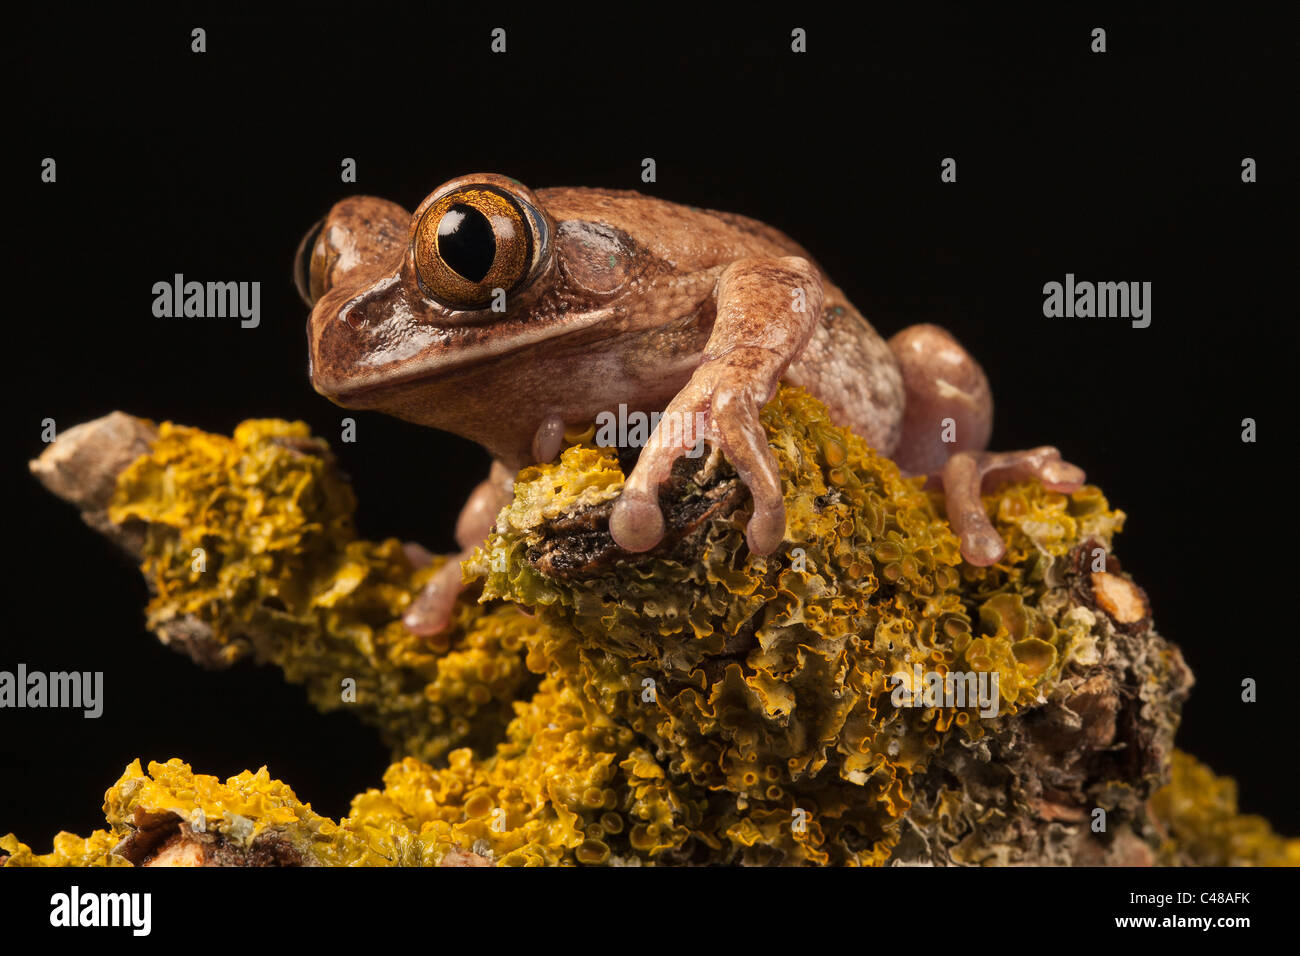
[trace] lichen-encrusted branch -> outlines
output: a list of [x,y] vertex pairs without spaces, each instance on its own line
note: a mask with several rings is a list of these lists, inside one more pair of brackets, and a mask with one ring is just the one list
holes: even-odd
[[[772,556],[755,557],[743,547],[743,513],[710,512],[711,503],[728,500],[737,481],[717,457],[679,465],[667,512],[709,517],[701,522],[685,519],[675,544],[633,564],[608,539],[607,514],[621,487],[621,470],[612,451],[571,447],[557,464],[525,469],[516,480],[516,500],[468,570],[484,579],[484,595],[533,606],[550,627],[529,665],[547,660],[602,710],[649,742],[656,758],[709,799],[702,825],[678,829],[683,854],[702,828],[720,845],[713,858],[751,862],[886,863],[1151,863],[1155,851],[1134,832],[1143,828],[1144,801],[1166,778],[1178,713],[1192,680],[1179,652],[1155,633],[1137,587],[1120,570],[1110,542],[1124,520],[1093,487],[1068,496],[1048,493],[1036,482],[1008,485],[984,502],[1009,547],[1004,561],[985,569],[962,563],[957,540],[941,517],[942,503],[855,437],[831,424],[820,405],[804,393],[784,389],[763,414],[781,468],[789,516],[785,544]],[[989,706],[963,700],[900,707],[927,682],[948,674],[998,677]],[[1107,812],[1106,830],[1091,829],[1098,808]]]
[[489,753],[512,714],[512,702],[537,683],[523,666],[523,639],[530,622],[517,614],[481,613],[467,600],[458,609],[454,628],[435,643],[412,637],[399,622],[400,614],[442,559],[419,567],[396,539],[376,543],[358,539],[353,526],[354,496],[324,442],[311,437],[305,424],[266,420],[244,422],[230,438],[167,423],[157,426],[118,412],[69,430],[32,463],[32,471],[49,489],[79,507],[87,521],[138,556],[151,593],[147,624],[160,640],[206,667],[225,667],[246,656],[282,668],[288,680],[305,685],[313,704],[324,711],[346,708],[379,727],[397,756],[414,755],[430,761],[466,744]]
[[[414,640],[399,624],[402,610],[428,574],[397,542],[365,543],[352,532],[353,499],[324,446],[298,424],[246,421],[231,439],[114,416],[69,432],[32,467],[48,485],[139,556],[151,587],[150,624],[161,637],[209,666],[247,655],[279,665],[325,709],[341,706],[340,679],[355,676],[358,712],[386,732],[403,758],[336,823],[316,815],[265,770],[219,782],[177,761],[129,767],[105,802],[110,828],[85,839],[62,833],[45,857],[6,836],[0,848],[15,864],[636,864],[669,863],[998,864],[1297,863],[1300,841],[1279,839],[1261,819],[1238,816],[1232,787],[1172,748],[1180,707],[1193,682],[1178,650],[1154,632],[1147,596],[1120,567],[1112,542],[1124,519],[1095,488],[1053,495],[1034,482],[1007,485],[983,501],[1008,550],[987,569],[963,563],[940,499],[830,420],[822,406],[800,390],[783,389],[762,415],[784,484],[788,536],[779,552],[759,558],[744,547],[747,494],[721,456],[680,461],[660,499],[669,534],[653,553],[631,556],[612,542],[607,523],[628,463],[611,450],[573,444],[556,463],[524,469],[490,539],[464,570],[480,582],[484,603],[461,602],[454,636],[434,646]],[[969,676],[971,699],[944,698],[945,677]]]
[[358,812],[339,822],[317,815],[283,783],[271,778],[264,767],[256,773],[245,772],[221,782],[216,777],[193,773],[189,766],[175,758],[167,763],[150,763],[147,775],[135,760],[105,795],[104,810],[109,827],[83,839],[69,833],[58,834],[52,854],[37,855],[11,835],[0,838],[0,851],[11,855],[6,865],[15,866],[395,866],[443,866],[492,865],[487,858],[461,850],[435,832],[422,837],[418,823],[399,814]]

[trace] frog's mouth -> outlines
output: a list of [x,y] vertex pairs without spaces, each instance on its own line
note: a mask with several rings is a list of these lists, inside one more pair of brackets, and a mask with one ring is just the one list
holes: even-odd
[[583,345],[609,334],[613,308],[585,311],[580,315],[559,313],[552,322],[508,318],[486,324],[466,325],[439,325],[414,319],[408,315],[396,315],[373,327],[353,328],[341,317],[318,324],[314,313],[311,326],[313,331],[309,352],[310,376],[314,389],[340,406],[362,409],[381,407],[474,373],[488,374],[493,367],[539,349],[564,343],[565,347]]

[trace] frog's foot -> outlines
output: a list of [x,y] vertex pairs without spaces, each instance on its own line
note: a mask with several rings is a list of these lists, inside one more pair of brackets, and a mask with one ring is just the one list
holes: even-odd
[[949,458],[939,475],[945,496],[949,523],[961,541],[961,551],[965,560],[975,566],[989,566],[1001,559],[1006,550],[1006,543],[994,528],[985,511],[981,498],[982,489],[1004,482],[1038,478],[1047,490],[1064,493],[1076,491],[1083,485],[1085,474],[1080,468],[1062,459],[1058,450],[1051,446],[1042,446],[1031,450],[998,453],[980,452],[960,452]]
[[700,455],[705,441],[723,453],[751,493],[754,508],[745,532],[750,550],[758,555],[772,553],[784,539],[786,519],[779,471],[758,414],[770,395],[769,384],[757,381],[753,371],[756,363],[768,361],[768,356],[755,354],[766,350],[741,347],[700,365],[685,388],[672,400],[643,450],[612,510],[609,526],[614,541],[627,552],[644,552],[656,546],[664,536],[664,519],[658,503],[658,487],[668,478],[676,460],[685,454]]
[[672,400],[643,451],[611,513],[609,528],[616,544],[630,552],[650,551],[664,536],[664,520],[658,504],[659,485],[669,477],[674,462],[688,450],[698,448],[701,437],[723,453],[751,493],[754,508],[745,532],[749,547],[756,554],[770,554],[784,540],[786,519],[779,471],[758,414],[774,394],[780,378],[808,343],[823,308],[824,292],[818,269],[801,256],[759,257],[736,260],[720,274],[716,291],[717,315],[701,360],[684,389]]
[[451,556],[445,565],[430,578],[421,592],[409,605],[403,617],[403,623],[411,633],[423,637],[433,636],[445,630],[450,623],[456,602],[463,589],[460,564],[468,557],[468,552]]

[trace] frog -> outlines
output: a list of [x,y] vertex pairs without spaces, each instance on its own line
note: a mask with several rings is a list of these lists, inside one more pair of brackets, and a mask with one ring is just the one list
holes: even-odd
[[376,411],[471,439],[491,454],[492,466],[459,512],[454,535],[461,551],[439,569],[405,611],[404,623],[414,634],[431,637],[447,629],[461,588],[460,562],[482,543],[513,494],[513,477],[527,465],[554,461],[568,433],[616,409],[658,417],[609,513],[608,532],[629,561],[657,547],[666,535],[658,494],[677,461],[706,447],[720,451],[748,491],[744,544],[755,555],[773,554],[786,537],[781,477],[759,415],[782,382],[805,389],[825,405],[831,419],[939,491],[964,561],[981,568],[996,564],[1007,548],[982,506],[981,494],[994,483],[1035,478],[1050,490],[1067,494],[1082,487],[1085,473],[1050,446],[990,453],[994,399],[980,364],[942,327],[924,322],[883,338],[805,249],[774,227],[742,215],[679,204],[631,190],[578,187],[530,189],[509,175],[477,173],[450,179],[428,194],[412,213],[391,200],[357,194],[338,201],[300,242],[294,276],[308,313],[310,381],[317,392],[344,408]]

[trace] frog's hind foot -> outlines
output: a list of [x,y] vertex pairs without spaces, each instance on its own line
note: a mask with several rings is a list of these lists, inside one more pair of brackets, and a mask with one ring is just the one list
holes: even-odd
[[463,553],[452,556],[429,580],[422,591],[411,602],[403,616],[403,623],[412,634],[421,637],[430,637],[445,631],[449,626],[457,599],[464,588],[461,579],[461,561],[469,555]]
[[[457,521],[456,540],[462,551],[450,556],[446,564],[431,577],[420,594],[414,598],[403,616],[403,622],[410,632],[421,637],[430,637],[445,631],[450,625],[457,599],[465,588],[461,576],[461,563],[469,558],[487,536],[499,511],[513,499],[514,471],[498,461],[494,461],[488,477],[476,487],[462,509]],[[410,543],[403,547],[414,568],[426,567],[433,559],[432,554],[417,544]]]
[[938,475],[945,496],[949,523],[960,539],[962,556],[972,565],[983,567],[993,565],[1006,553],[1006,543],[994,528],[985,511],[981,498],[982,490],[1005,482],[1038,478],[1048,491],[1070,493],[1082,487],[1085,477],[1083,470],[1061,458],[1059,451],[1050,445],[1029,450],[996,453],[984,452],[960,452],[949,458]]

